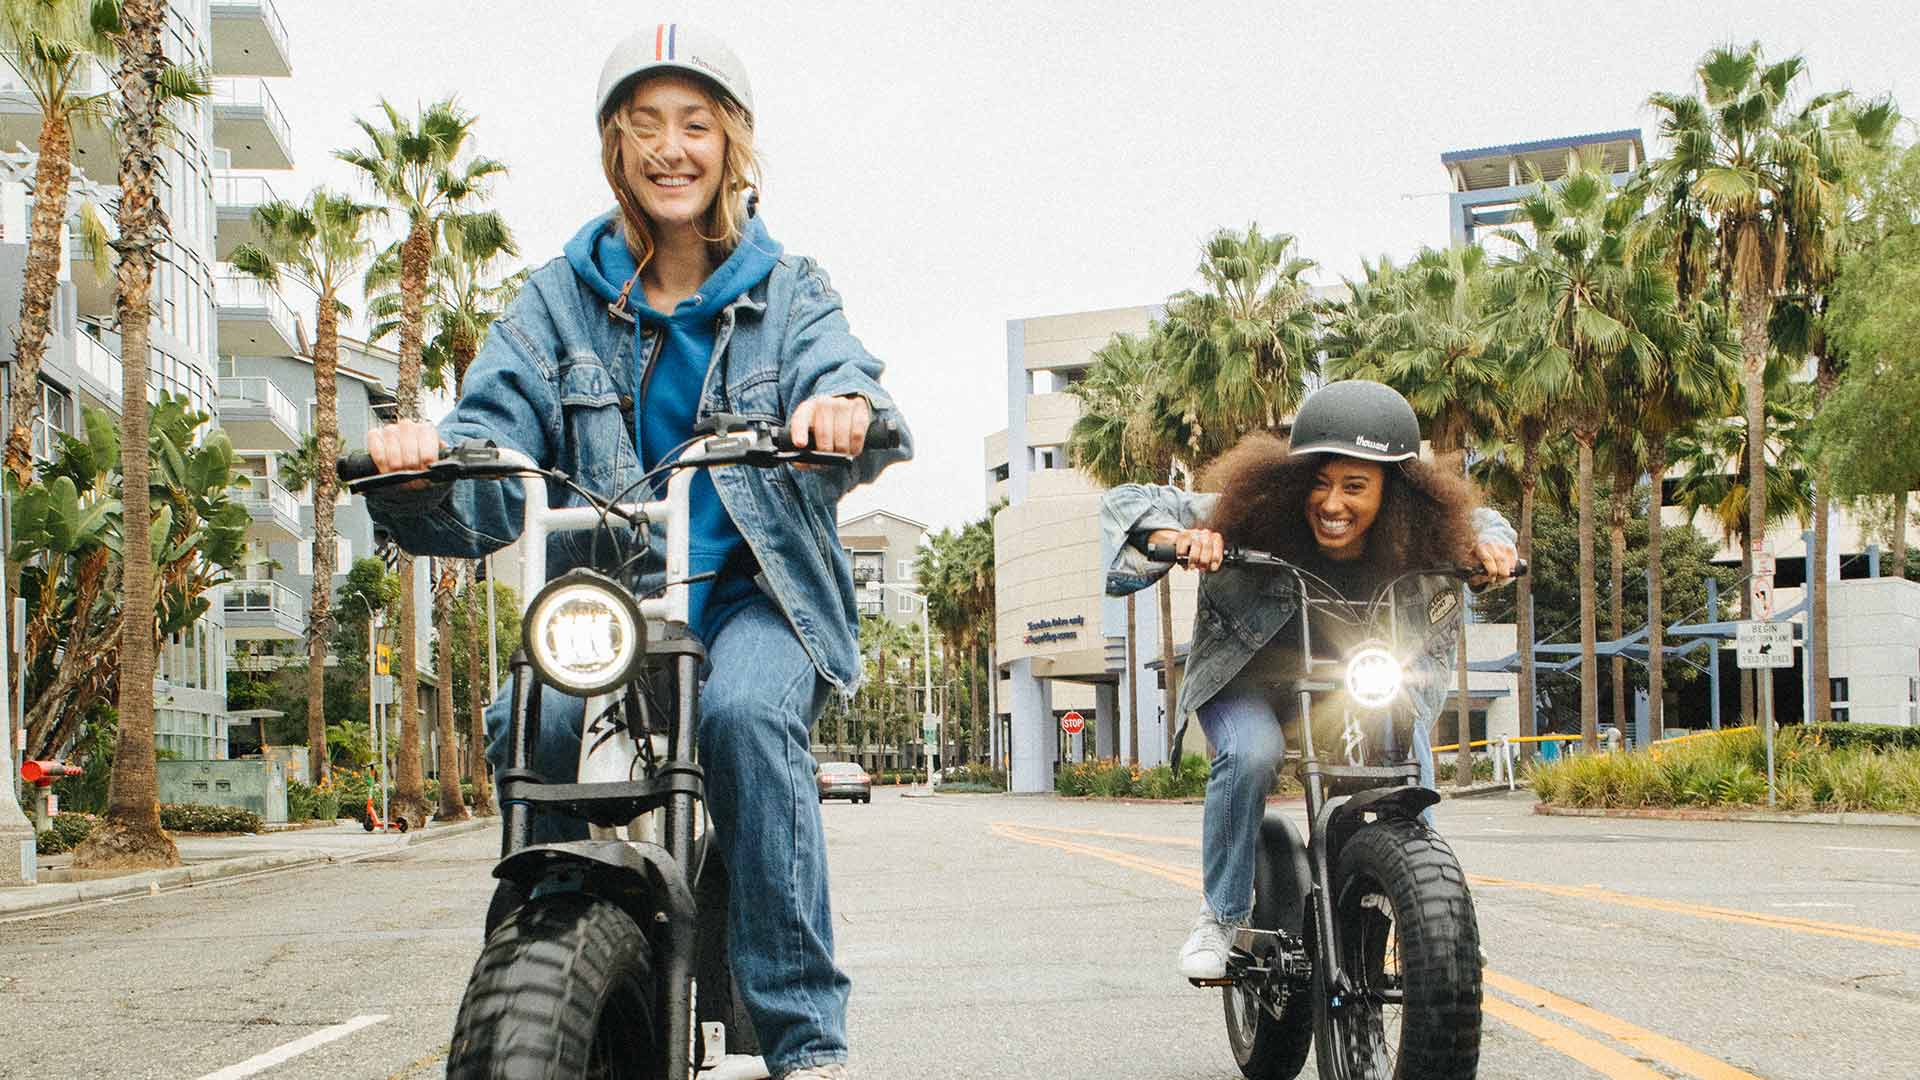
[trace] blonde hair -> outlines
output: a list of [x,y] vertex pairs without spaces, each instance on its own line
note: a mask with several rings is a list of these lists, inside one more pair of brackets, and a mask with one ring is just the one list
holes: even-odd
[[[752,122],[748,113],[728,95],[715,93],[701,80],[689,77],[717,115],[719,129],[727,141],[719,190],[699,228],[716,263],[723,261],[739,243],[748,216],[746,192],[759,190],[761,179],[760,163],[754,147]],[[645,268],[656,250],[647,220],[638,198],[627,183],[625,167],[628,153],[647,154],[644,135],[631,127],[624,102],[609,109],[601,124],[603,171],[620,207],[624,237],[639,267]],[[631,99],[634,87],[628,87],[624,97]]]

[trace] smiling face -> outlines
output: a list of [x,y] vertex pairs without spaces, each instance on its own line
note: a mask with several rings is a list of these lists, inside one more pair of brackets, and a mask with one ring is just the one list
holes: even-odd
[[663,75],[642,80],[633,90],[623,115],[629,151],[623,155],[623,178],[654,229],[698,228],[703,227],[724,179],[728,140],[723,132],[718,105],[708,91],[694,79],[675,75]]
[[1305,510],[1308,523],[1323,556],[1338,561],[1357,559],[1365,552],[1365,536],[1379,514],[1386,482],[1385,469],[1381,463],[1338,456],[1329,458],[1318,470],[1314,484],[1307,496]]

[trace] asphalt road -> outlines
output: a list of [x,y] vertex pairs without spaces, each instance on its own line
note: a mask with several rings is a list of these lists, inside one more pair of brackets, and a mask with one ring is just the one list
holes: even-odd
[[[1482,1077],[1920,1077],[1920,830],[1542,818],[1521,797],[1443,803],[1440,823],[1471,875],[1490,967]],[[1194,991],[1175,975],[1174,956],[1198,902],[1198,805],[1131,805],[988,796],[905,799],[883,788],[871,806],[836,803],[823,807],[832,852],[839,956],[855,983],[849,1028],[859,1079],[1065,1077],[1161,1080],[1237,1077],[1226,1047],[1218,992]],[[355,861],[0,924],[0,1016],[8,1036],[0,1077],[432,1077],[442,1075],[448,1033],[479,939],[495,839],[479,832]],[[285,1062],[251,1075],[233,1067],[277,1052]]]

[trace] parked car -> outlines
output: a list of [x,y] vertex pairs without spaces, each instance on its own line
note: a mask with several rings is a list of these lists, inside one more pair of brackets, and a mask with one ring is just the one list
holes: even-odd
[[871,803],[871,777],[863,767],[854,762],[831,762],[821,764],[817,770],[817,781],[820,800],[824,803],[831,798],[841,798],[862,803]]

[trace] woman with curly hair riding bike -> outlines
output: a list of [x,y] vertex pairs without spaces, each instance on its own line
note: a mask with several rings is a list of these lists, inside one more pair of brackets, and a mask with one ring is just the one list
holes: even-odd
[[[838,295],[813,260],[786,254],[758,214],[753,98],[744,66],[720,39],[689,25],[662,22],[616,44],[601,71],[595,109],[601,170],[617,208],[585,223],[559,257],[535,272],[486,340],[453,413],[437,426],[407,421],[370,432],[367,449],[382,473],[423,468],[448,444],[481,437],[518,450],[606,497],[634,491],[643,475],[674,456],[704,419],[719,412],[788,424],[799,447],[854,456],[852,468],[700,470],[691,495],[692,576],[688,628],[708,649],[698,748],[716,838],[729,871],[731,967],[773,1077],[825,1080],[845,1076],[847,977],[835,966],[826,858],[809,732],[831,693],[850,693],[862,674],[850,567],[836,539],[836,506],[845,491],[912,453],[903,431],[899,450],[866,450],[869,421],[901,419],[878,380],[883,368],[850,332]],[[521,522],[519,485],[463,481],[369,498],[376,520],[415,553],[475,557],[512,543]],[[584,701],[546,689],[533,764],[546,782],[567,782],[576,775]],[[547,567],[556,576],[593,559],[593,537],[576,531],[551,539]],[[489,758],[502,765],[508,705],[504,695],[488,709]],[[545,814],[535,822],[536,841],[585,836],[584,822]],[[555,505],[578,498],[555,485]]]
[[[1188,566],[1201,572],[1198,607],[1176,715],[1196,714],[1214,751],[1203,813],[1204,904],[1178,960],[1183,977],[1218,980],[1224,973],[1235,934],[1251,914],[1257,832],[1286,747],[1282,724],[1297,720],[1296,697],[1272,689],[1302,667],[1297,632],[1282,633],[1301,613],[1293,577],[1222,565],[1228,546],[1264,549],[1301,567],[1349,599],[1365,599],[1410,569],[1464,565],[1482,568],[1490,579],[1506,578],[1516,566],[1515,534],[1501,514],[1482,506],[1468,481],[1418,459],[1419,426],[1411,407],[1399,393],[1381,383],[1353,380],[1328,384],[1304,401],[1286,439],[1267,432],[1252,433],[1208,467],[1197,494],[1171,486],[1123,485],[1106,492],[1101,509],[1109,595],[1121,595],[1149,586],[1172,566],[1148,559],[1134,542],[1169,543]],[[1410,581],[1395,594],[1394,617],[1421,647],[1409,665],[1413,747],[1424,786],[1434,785],[1430,735],[1450,685],[1460,617],[1457,587],[1433,581]]]

